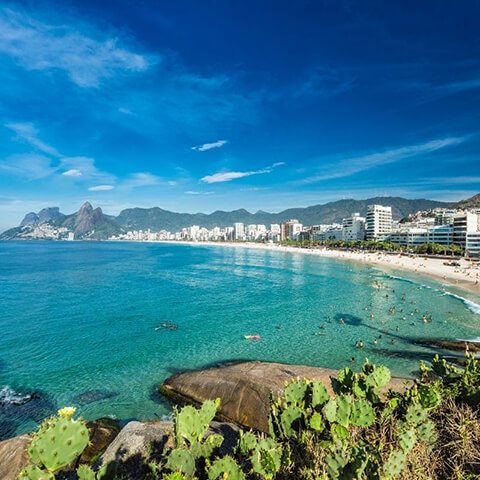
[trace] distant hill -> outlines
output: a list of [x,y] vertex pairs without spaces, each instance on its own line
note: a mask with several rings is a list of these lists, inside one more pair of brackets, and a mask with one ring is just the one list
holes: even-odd
[[479,196],[454,204],[423,199],[412,200],[399,197],[376,197],[363,200],[344,199],[338,201],[301,208],[291,208],[278,213],[259,211],[251,213],[244,209],[229,211],[218,210],[210,214],[198,213],[194,214],[173,212],[156,207],[150,208],[133,208],[122,210],[117,217],[105,215],[99,207],[94,209],[88,201],[76,213],[69,215],[62,214],[57,207],[46,208],[37,213],[31,212],[26,215],[19,226],[6,231],[0,235],[0,239],[44,238],[34,233],[44,225],[63,230],[59,239],[73,232],[76,239],[105,239],[129,230],[163,230],[175,231],[194,225],[202,226],[207,228],[232,226],[236,221],[248,224],[263,224],[268,225],[295,218],[305,225],[340,223],[342,219],[356,212],[365,215],[369,204],[377,204],[391,206],[394,219],[398,220],[418,211],[429,210],[438,207],[447,207],[460,205],[466,202],[478,202]]
[[476,208],[480,208],[480,193],[479,193],[465,200],[456,203],[455,206],[456,208],[469,209]]
[[449,207],[449,203],[422,199],[412,200],[399,197],[376,197],[364,200],[343,200],[301,208],[291,208],[278,213],[270,213],[262,211],[251,213],[243,209],[228,212],[219,210],[209,214],[198,213],[194,214],[176,213],[156,207],[146,209],[142,208],[135,208],[123,210],[116,218],[117,222],[127,230],[145,230],[149,228],[153,230],[164,229],[174,231],[193,225],[198,225],[210,228],[216,226],[223,227],[231,225],[236,222],[241,222],[247,224],[263,224],[280,223],[291,218],[295,218],[305,225],[340,223],[342,219],[356,212],[365,215],[367,210],[367,206],[374,203],[392,207],[393,219],[400,219],[411,213],[421,210],[427,210],[438,207]]
[[50,207],[42,209],[39,213],[32,212],[28,213],[24,218],[20,224],[21,227],[28,225],[33,225],[55,221],[59,221],[66,216],[59,212],[59,207]]
[[26,215],[19,226],[8,230],[4,232],[0,235],[0,239],[8,240],[15,239],[45,238],[42,235],[34,233],[42,226],[48,225],[53,229],[61,229],[62,231],[58,238],[62,238],[68,235],[69,232],[74,233],[75,239],[105,239],[123,232],[123,228],[117,223],[113,217],[105,215],[100,208],[93,209],[92,205],[88,202],[85,202],[77,213],[69,215],[65,215],[60,212],[58,207],[52,207],[44,209],[37,213],[33,212]]

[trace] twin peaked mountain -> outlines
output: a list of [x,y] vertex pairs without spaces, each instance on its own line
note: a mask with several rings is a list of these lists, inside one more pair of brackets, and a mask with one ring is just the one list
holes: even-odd
[[0,235],[1,240],[48,238],[43,232],[54,229],[61,231],[59,238],[67,237],[69,233],[73,233],[76,239],[104,240],[129,230],[147,230],[158,231],[163,229],[174,232],[193,225],[199,225],[207,228],[232,226],[236,221],[248,224],[265,224],[280,223],[294,217],[306,225],[339,223],[345,218],[356,212],[365,215],[368,205],[375,204],[391,206],[394,219],[400,219],[411,213],[441,207],[445,208],[475,204],[480,206],[480,196],[476,196],[455,204],[422,199],[414,200],[397,197],[378,197],[361,200],[346,199],[315,206],[288,209],[278,213],[270,213],[262,211],[251,213],[243,209],[228,212],[224,211],[216,211],[210,214],[198,213],[194,214],[170,212],[157,207],[149,208],[133,208],[122,210],[117,217],[104,214],[100,208],[93,208],[89,202],[84,203],[78,212],[68,215],[61,213],[58,207],[46,208],[37,213],[32,212],[27,214],[19,226],[6,231]]

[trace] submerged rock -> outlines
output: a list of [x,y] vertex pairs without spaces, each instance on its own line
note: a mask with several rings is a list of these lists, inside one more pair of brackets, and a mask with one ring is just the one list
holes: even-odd
[[[286,382],[299,378],[305,378],[322,381],[328,389],[329,393],[333,394],[331,387],[331,377],[336,377],[337,371],[325,368],[253,361],[249,361],[196,371],[187,372],[175,375],[166,380],[160,387],[160,392],[177,402],[199,404],[208,399],[220,398],[221,403],[217,418],[268,433],[268,416],[270,404],[270,394],[279,395],[283,392]],[[402,389],[406,381],[402,379],[393,379],[390,388]]]
[[56,407],[52,399],[45,392],[20,393],[15,391],[8,387],[3,387],[0,402],[0,440],[9,438],[15,436],[19,427],[27,423],[32,422],[39,423],[45,418],[56,412]]
[[115,397],[120,393],[112,391],[105,390],[93,389],[94,390],[89,390],[81,393],[73,397],[73,402],[78,405],[82,406],[99,401]]

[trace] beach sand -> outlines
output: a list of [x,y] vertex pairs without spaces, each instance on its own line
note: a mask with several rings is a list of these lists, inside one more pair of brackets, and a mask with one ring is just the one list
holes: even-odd
[[480,262],[471,262],[465,259],[458,260],[460,267],[444,265],[445,259],[406,256],[397,254],[388,254],[381,252],[364,252],[344,251],[325,247],[307,248],[302,248],[290,246],[284,246],[277,244],[265,244],[250,242],[218,242],[164,241],[168,243],[186,244],[196,246],[214,246],[236,248],[244,248],[313,255],[363,263],[390,269],[402,270],[422,276],[428,276],[444,284],[456,287],[480,295]]

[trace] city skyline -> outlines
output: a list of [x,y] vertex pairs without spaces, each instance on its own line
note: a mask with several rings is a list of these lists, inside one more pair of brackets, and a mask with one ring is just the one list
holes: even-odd
[[26,212],[55,204],[67,212],[86,199],[103,206],[107,213],[117,214],[122,208],[159,206],[168,210],[192,212],[237,209],[280,211],[285,208],[318,204],[342,198],[362,198],[384,195],[452,201],[472,196],[480,190],[478,169],[480,85],[475,23],[480,8],[471,1],[462,8],[439,6],[434,2],[401,4],[416,11],[414,17],[399,14],[400,5],[321,4],[317,2],[236,4],[182,2],[160,6],[150,1],[138,6],[127,0],[118,2],[63,2],[8,2],[0,8],[0,73],[2,80],[0,118],[0,230],[18,223]]

